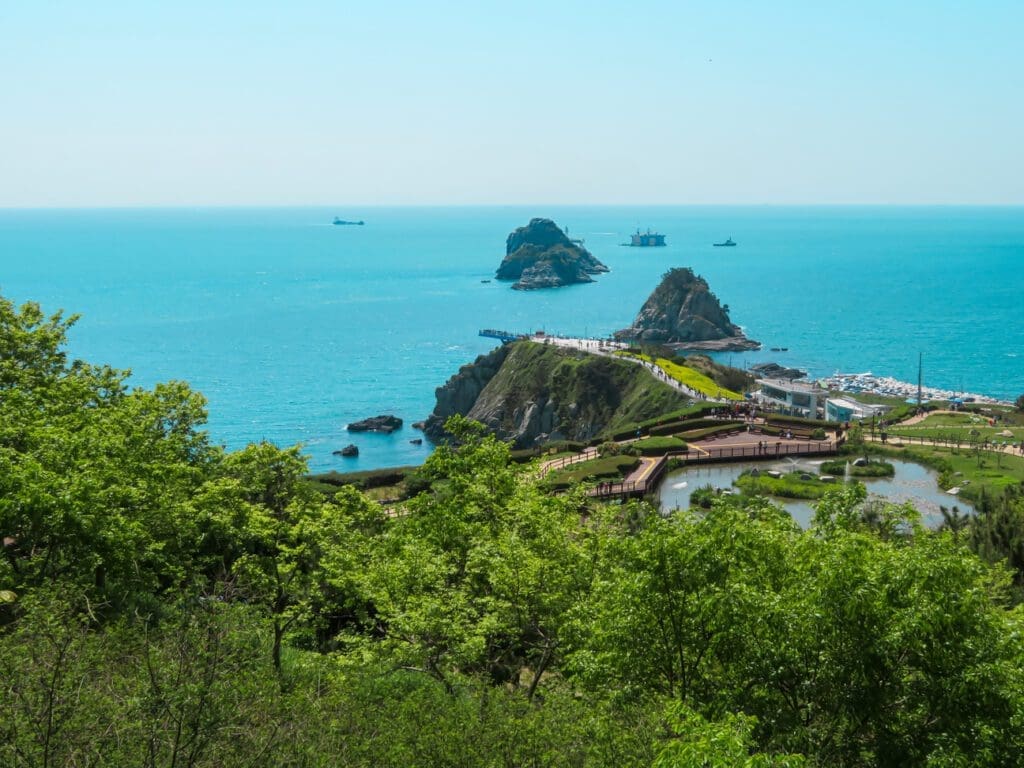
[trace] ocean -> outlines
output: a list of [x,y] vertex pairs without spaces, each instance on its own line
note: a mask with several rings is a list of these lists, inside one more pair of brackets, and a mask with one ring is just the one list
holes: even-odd
[[[71,356],[132,370],[132,383],[147,387],[164,380],[184,380],[208,398],[211,440],[232,450],[265,438],[281,445],[301,443],[314,471],[366,469],[423,462],[431,447],[409,442],[420,434],[409,426],[433,410],[435,388],[498,342],[477,336],[481,328],[599,337],[628,325],[667,269],[687,265],[703,276],[749,336],[765,344],[761,352],[717,354],[718,360],[741,367],[768,360],[805,369],[814,377],[863,370],[915,382],[921,353],[925,385],[1015,399],[1024,389],[1024,250],[1024,208],[892,207],[583,207],[345,208],[50,210],[0,210],[0,294],[13,302],[38,301],[45,310],[81,314],[68,342]],[[612,270],[591,284],[521,293],[492,280],[510,232],[534,216],[552,217]],[[346,423],[385,412],[405,419],[404,428],[390,435],[346,433]],[[667,247],[638,249],[621,246],[638,227],[666,233]],[[331,455],[350,441],[361,449],[355,460]],[[332,226],[333,216],[366,220],[365,226]],[[711,247],[729,236],[739,244],[734,248]]]

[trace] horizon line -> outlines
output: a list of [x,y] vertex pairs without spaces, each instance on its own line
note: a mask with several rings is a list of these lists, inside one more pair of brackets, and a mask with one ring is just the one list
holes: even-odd
[[445,203],[199,203],[112,204],[80,205],[0,205],[0,212],[134,210],[211,210],[346,208],[380,209],[389,208],[463,208],[467,209],[553,207],[578,208],[1024,208],[1024,202],[844,202],[728,203],[724,202],[694,203],[641,202],[635,203],[592,202],[541,202]]

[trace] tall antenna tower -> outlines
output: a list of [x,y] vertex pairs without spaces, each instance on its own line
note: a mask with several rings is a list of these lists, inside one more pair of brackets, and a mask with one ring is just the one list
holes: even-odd
[[917,402],[917,406],[920,411],[922,403],[922,354],[923,353],[919,352],[919,360],[918,381]]

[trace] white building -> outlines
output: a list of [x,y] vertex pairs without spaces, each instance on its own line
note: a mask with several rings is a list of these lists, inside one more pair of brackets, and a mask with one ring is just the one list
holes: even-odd
[[808,418],[818,418],[819,410],[823,408],[828,392],[816,384],[782,379],[759,379],[760,390],[755,393],[755,398],[766,406],[790,415]]
[[833,422],[848,422],[868,419],[881,414],[888,410],[888,406],[866,404],[843,398],[827,398],[825,405],[825,420]]

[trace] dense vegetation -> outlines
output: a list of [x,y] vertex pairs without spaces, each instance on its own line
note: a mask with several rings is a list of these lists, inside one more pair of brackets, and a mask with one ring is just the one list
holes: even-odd
[[1013,606],[1010,570],[971,554],[969,540],[984,540],[987,560],[1003,560],[1024,511],[1020,492],[1007,493],[975,534],[925,532],[909,507],[887,507],[866,518],[860,486],[838,488],[825,497],[808,532],[767,501],[715,499],[705,515],[663,518],[647,505],[595,506],[577,490],[553,497],[540,487],[535,470],[511,463],[508,448],[469,421],[452,420],[460,446],[438,448],[416,476],[424,489],[402,506],[385,508],[348,485],[327,496],[309,488],[299,452],[261,443],[230,454],[214,446],[202,430],[205,403],[182,383],[130,390],[124,372],[67,359],[62,347],[70,320],[0,300],[0,686],[0,766],[27,766],[906,766],[1017,765],[1024,750],[1024,646],[1021,608]]

